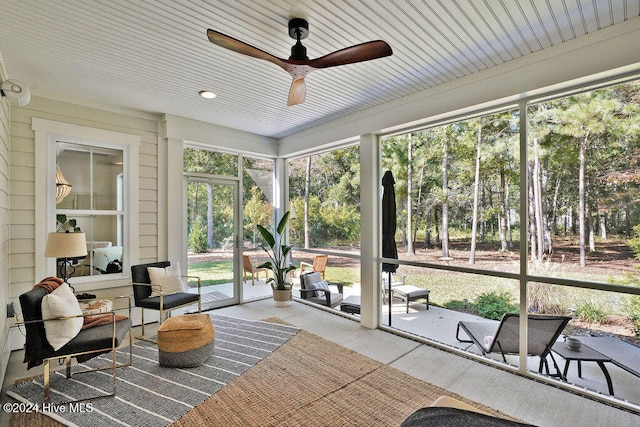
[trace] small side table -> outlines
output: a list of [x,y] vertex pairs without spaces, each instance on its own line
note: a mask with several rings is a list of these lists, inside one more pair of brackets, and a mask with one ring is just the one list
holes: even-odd
[[351,295],[343,300],[340,304],[341,311],[346,313],[353,314],[361,314],[360,296],[355,295]]
[[92,299],[88,300],[78,300],[81,310],[84,315],[96,315],[106,313],[112,311],[113,307],[113,301],[110,299]]
[[566,360],[563,372],[563,379],[566,379],[567,372],[571,361],[578,361],[578,377],[582,379],[582,362],[596,362],[601,369],[606,379],[610,396],[614,395],[611,377],[604,363],[613,361],[608,357],[596,351],[584,344],[578,352],[570,349],[565,342],[557,342],[552,346],[552,351],[556,353]]

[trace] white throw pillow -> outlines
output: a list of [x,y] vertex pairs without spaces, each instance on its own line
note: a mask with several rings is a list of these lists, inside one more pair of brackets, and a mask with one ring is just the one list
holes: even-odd
[[[43,297],[41,305],[43,320],[65,317],[78,316],[83,314],[77,299],[69,287],[67,283],[63,283],[51,293]],[[83,325],[84,317],[78,317],[69,319],[44,322],[45,332],[47,340],[56,351],[60,349],[75,337],[80,331]]]
[[183,283],[180,277],[180,267],[178,262],[165,268],[155,267],[148,267],[147,269],[150,277],[152,289],[151,297],[155,297],[160,296],[161,290],[164,296],[186,291]]

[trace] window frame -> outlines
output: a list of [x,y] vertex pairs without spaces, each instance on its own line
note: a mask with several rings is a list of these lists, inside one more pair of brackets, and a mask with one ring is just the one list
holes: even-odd
[[[570,289],[588,289],[627,295],[640,295],[640,288],[590,280],[581,280],[550,276],[542,276],[529,271],[529,246],[528,227],[522,225],[521,221],[519,242],[527,242],[520,249],[519,272],[505,272],[465,266],[446,265],[429,262],[382,258],[380,242],[375,249],[376,259],[373,264],[379,269],[382,263],[387,263],[454,272],[517,280],[520,286],[518,303],[520,316],[520,337],[527,337],[527,315],[530,284],[545,284],[566,287]],[[519,114],[520,186],[520,214],[528,212],[528,200],[526,196],[528,177],[527,169],[529,140],[529,107],[535,104],[626,83],[640,79],[640,75],[635,73],[622,77],[594,81],[590,84],[579,84],[559,90],[551,90],[545,93],[542,89],[520,100],[517,104]],[[463,114],[452,112],[444,118],[440,116],[432,121],[426,120],[421,124],[399,129],[377,135],[377,144],[378,156],[382,154],[381,143],[384,139],[414,131],[442,126],[451,123],[488,115],[513,108],[514,103],[507,102],[487,109],[480,106],[470,109]],[[530,378],[542,378],[527,370],[527,340],[523,338],[520,342],[519,366],[512,370]],[[379,329],[386,331],[397,333],[397,329],[383,324],[380,310],[374,314],[378,317],[373,320]],[[448,351],[476,360],[487,361],[471,353],[444,345]],[[441,344],[436,341],[408,333],[413,338],[431,344]],[[375,179],[379,182],[382,172],[381,159],[379,156]],[[620,401],[613,397],[603,399],[620,405]],[[380,221],[381,215],[381,208],[377,207],[374,211]],[[553,381],[542,377],[543,381],[556,385]],[[488,361],[490,365],[501,366],[501,364]],[[584,392],[584,396],[593,396],[592,392]],[[377,281],[377,290],[378,294],[381,281]],[[530,220],[525,213],[525,224]]]
[[32,121],[32,128],[35,133],[35,152],[42,154],[35,156],[35,232],[34,236],[35,260],[35,279],[56,275],[55,259],[43,257],[48,233],[56,231],[56,220],[55,185],[49,184],[55,182],[56,144],[60,140],[82,145],[123,150],[124,197],[125,205],[123,211],[123,224],[124,240],[123,269],[122,273],[103,275],[84,276],[73,278],[74,287],[79,291],[119,287],[128,282],[130,266],[138,260],[138,235],[135,231],[138,218],[138,161],[141,136],[36,118]]

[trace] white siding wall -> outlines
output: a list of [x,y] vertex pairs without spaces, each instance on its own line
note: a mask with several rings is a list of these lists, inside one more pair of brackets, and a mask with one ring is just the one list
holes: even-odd
[[[10,276],[9,272],[10,260],[10,250],[9,246],[10,238],[10,183],[10,159],[9,155],[10,123],[10,106],[4,96],[0,100],[0,353],[0,379],[3,379],[9,357],[10,348],[8,344],[8,338],[9,326],[14,322],[7,320],[6,305],[9,301],[11,295],[10,288]],[[5,74],[0,62],[0,81],[5,79]]]
[[35,259],[44,255],[35,253],[35,157],[45,153],[35,153],[35,141],[32,126],[32,118],[38,118],[141,136],[139,156],[139,213],[137,226],[133,230],[138,230],[139,248],[139,260],[143,262],[156,260],[158,252],[158,133],[159,116],[141,113],[136,116],[81,106],[43,98],[33,97],[31,103],[26,107],[12,109],[10,154],[12,159],[10,184],[11,220],[11,260],[10,264],[12,291],[14,297],[30,289],[41,277],[35,277]]

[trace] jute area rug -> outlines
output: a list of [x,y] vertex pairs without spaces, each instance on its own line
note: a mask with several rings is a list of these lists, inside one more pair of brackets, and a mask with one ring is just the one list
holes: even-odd
[[[275,351],[172,424],[171,427],[226,426],[397,426],[412,413],[421,407],[428,406],[439,397],[445,395],[454,397],[489,414],[508,419],[513,419],[493,409],[476,403],[436,386],[412,377],[402,372],[310,333],[302,330]],[[58,422],[38,414],[28,414],[12,420],[12,426],[20,427],[27,426],[59,427]],[[278,319],[266,319],[273,322]]]

